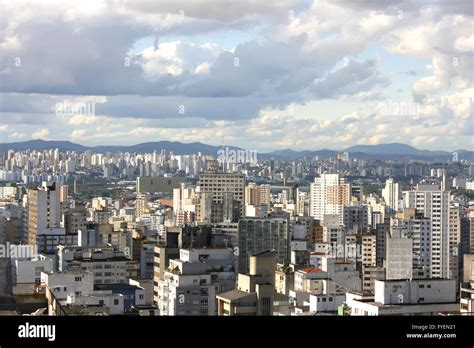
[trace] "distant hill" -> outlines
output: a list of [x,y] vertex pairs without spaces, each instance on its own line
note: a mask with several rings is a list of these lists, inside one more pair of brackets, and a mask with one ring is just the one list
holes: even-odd
[[33,149],[41,151],[45,150],[58,148],[61,151],[84,151],[90,148],[79,144],[73,143],[69,141],[54,141],[42,140],[38,139],[36,140],[30,140],[22,142],[0,143],[0,152],[4,153],[11,149],[16,151],[21,150]]
[[[268,153],[258,153],[259,158],[269,159],[271,158],[285,160],[297,159],[305,157],[309,158],[317,156],[324,159],[334,156],[339,153],[346,152],[352,157],[363,159],[379,159],[410,160],[408,159],[420,160],[447,161],[453,159],[453,152],[441,151],[420,150],[410,145],[399,143],[393,143],[389,144],[367,145],[356,145],[340,151],[330,150],[331,149],[297,151],[290,149],[278,150]],[[163,149],[167,151],[171,151],[176,154],[191,154],[200,152],[203,154],[217,156],[217,152],[222,147],[205,144],[198,142],[190,143],[186,143],[166,141],[148,142],[129,146],[99,146],[89,147],[67,141],[38,140],[40,139],[21,142],[5,143],[0,143],[0,152],[4,153],[11,149],[16,151],[21,150],[33,149],[41,151],[48,149],[57,148],[61,151],[71,151],[82,152],[89,149],[96,153],[115,152],[135,152],[150,153],[156,150],[158,152]],[[474,160],[474,151],[461,150],[457,150],[458,160]],[[234,146],[228,147],[234,149],[240,149]]]
[[164,141],[154,142],[150,142],[127,146],[117,146],[113,145],[107,146],[85,146],[67,141],[56,141],[34,140],[30,140],[24,142],[0,143],[0,152],[4,153],[10,149],[17,151],[20,150],[34,149],[39,151],[58,148],[61,151],[75,151],[82,152],[88,150],[99,153],[112,152],[137,152],[150,153],[156,150],[158,152],[163,149],[167,151],[171,151],[176,154],[188,154],[200,152],[207,155],[216,155],[219,148],[221,147],[204,144],[198,142],[192,143],[187,143]]
[[400,143],[393,143],[389,144],[367,145],[356,145],[343,150],[350,153],[355,153],[378,154],[418,154],[419,150],[409,145]]
[[216,155],[217,151],[220,147],[204,144],[197,142],[191,143],[187,143],[164,141],[160,141],[158,142],[150,142],[144,143],[128,146],[96,146],[91,149],[97,152],[137,152],[150,153],[156,150],[158,152],[163,149],[167,151],[171,151],[175,154],[187,154],[196,153],[200,152],[207,155]]
[[268,153],[260,155],[265,158],[270,158],[272,157],[276,159],[284,159],[288,160],[306,157],[307,158],[318,156],[324,159],[333,157],[340,152],[338,151],[330,150],[326,149],[313,151],[309,150],[297,151],[289,149],[284,150],[278,150]]
[[[399,143],[392,143],[388,144],[366,145],[358,145],[347,148],[344,151],[355,157],[362,158],[369,158],[390,159],[388,158],[399,159],[438,160],[442,161],[451,160],[453,157],[453,152],[443,151],[420,150],[410,145]],[[458,159],[470,160],[474,159],[474,151],[457,150],[458,155]]]

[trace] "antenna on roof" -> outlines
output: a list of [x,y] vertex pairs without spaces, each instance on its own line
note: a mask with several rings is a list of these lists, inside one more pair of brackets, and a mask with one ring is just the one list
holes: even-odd
[[[224,155],[225,151],[224,148],[224,135],[222,136],[221,147],[221,159],[220,164],[222,173],[223,172],[225,172],[225,161],[226,157]],[[219,159],[218,160],[219,162]]]

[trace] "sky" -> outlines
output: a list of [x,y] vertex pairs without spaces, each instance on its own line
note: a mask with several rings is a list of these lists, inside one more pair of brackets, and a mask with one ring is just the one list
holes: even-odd
[[226,144],[259,151],[268,151],[290,148],[295,150],[342,149],[358,144],[405,143],[422,149],[451,151],[461,149],[474,150],[473,84],[474,76],[474,6],[472,1],[445,0],[431,1],[397,0],[380,1],[370,0],[290,0],[171,1],[58,0],[16,1],[0,0],[0,142],[26,141],[32,139],[67,140],[85,145],[128,145],[151,141],[201,142],[214,145]]

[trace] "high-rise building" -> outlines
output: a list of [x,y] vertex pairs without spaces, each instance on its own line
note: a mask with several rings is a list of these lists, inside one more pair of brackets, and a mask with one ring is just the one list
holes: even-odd
[[66,234],[73,234],[77,235],[79,230],[85,230],[87,223],[87,210],[84,204],[76,204],[74,208],[68,208],[66,212],[63,215],[63,224],[66,230]]
[[137,194],[136,201],[135,211],[135,215],[137,218],[141,218],[141,217],[145,212],[148,208],[148,198],[146,194]]
[[210,223],[211,221],[213,197],[213,194],[209,192],[201,192],[199,195],[199,202],[196,207],[196,211],[197,219],[200,222],[205,222]]
[[68,201],[68,185],[61,185],[60,188],[60,203],[67,203]]
[[385,186],[382,190],[382,196],[390,212],[392,213],[398,210],[398,204],[400,196],[400,189],[399,184],[395,182],[393,178],[390,178],[386,180],[386,182]]
[[345,235],[345,247],[346,259],[356,262],[357,268],[363,271],[368,268],[376,267],[376,235],[368,233],[354,233]]
[[43,182],[41,186],[33,189],[28,189],[28,222],[27,237],[26,239],[30,245],[36,245],[37,241],[37,236],[40,234],[45,234],[47,229],[60,228],[61,213],[60,206],[60,193],[59,184],[55,182]]
[[289,244],[290,238],[289,231],[288,220],[283,218],[246,218],[239,220],[238,227],[238,269],[240,273],[246,273],[249,269],[249,257],[254,254],[262,252],[266,250],[275,249],[277,262],[286,265],[289,263]]
[[462,207],[456,206],[451,206],[449,209],[449,270],[448,279],[459,279],[460,262],[462,262],[462,258],[460,258],[461,236],[461,227]]
[[430,270],[431,277],[438,278],[448,278],[449,274],[449,261],[450,257],[449,242],[449,191],[441,191],[437,185],[422,185],[418,184],[416,190],[403,192],[404,206],[410,208],[414,208],[424,216],[431,219],[431,224],[430,247],[431,251]]
[[402,233],[401,229],[393,229],[389,235],[387,235],[386,244],[386,258],[385,262],[386,272],[386,279],[391,280],[412,279],[413,275],[413,240]]
[[350,184],[338,174],[328,174],[324,173],[319,177],[315,178],[315,182],[311,184],[310,195],[310,216],[322,220],[325,214],[339,214],[341,223],[343,220],[343,209],[344,205],[349,205],[351,196]]
[[204,173],[200,175],[199,181],[200,193],[212,193],[212,197],[213,203],[225,205],[229,203],[229,193],[232,193],[232,200],[237,201],[240,206],[240,216],[244,216],[245,190],[245,174],[225,173]]
[[173,212],[176,225],[180,225],[193,222],[195,216],[197,199],[195,197],[195,192],[194,188],[187,187],[185,183],[182,183],[180,188],[173,189]]
[[343,206],[343,224],[348,230],[352,230],[356,232],[366,232],[370,231],[369,216],[369,205],[364,205],[358,204],[360,205]]
[[391,230],[393,236],[396,230],[398,238],[409,238],[411,243],[412,267],[413,274],[419,277],[431,277],[431,263],[432,251],[430,241],[430,237],[432,233],[431,228],[431,219],[416,215],[414,209],[413,211],[414,215],[410,216],[407,215],[405,219],[392,219]]
[[466,227],[468,227],[468,233],[466,233],[468,236],[467,240],[468,244],[468,248],[470,253],[474,253],[474,211],[470,210],[468,220],[469,222]]
[[267,184],[258,185],[254,183],[249,183],[245,188],[245,205],[251,205],[258,206],[264,204],[270,207],[270,190],[271,186]]
[[136,182],[136,188],[137,192],[144,193],[162,192],[167,193],[172,193],[174,188],[180,188],[182,182],[186,182],[186,177],[137,177]]
[[375,229],[376,239],[376,263],[377,267],[383,267],[383,264],[386,257],[386,243],[387,237],[390,232],[390,224],[387,219],[387,221],[382,223],[377,224]]
[[297,188],[296,199],[296,214],[300,216],[308,216],[309,214],[309,192],[301,190],[300,188]]

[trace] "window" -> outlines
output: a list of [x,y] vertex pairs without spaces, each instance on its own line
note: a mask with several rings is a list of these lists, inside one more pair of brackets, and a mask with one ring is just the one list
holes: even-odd
[[326,298],[322,298],[322,302],[326,302]]
[[419,287],[420,288],[424,288],[424,284],[420,284]]
[[81,282],[82,281],[82,277],[75,277],[75,282]]
[[429,284],[428,283],[427,288],[431,288],[431,284]]
[[114,305],[118,305],[119,304],[119,300],[117,299],[114,300]]
[[143,299],[144,297],[143,293],[142,295],[141,293],[139,296],[139,299]]

